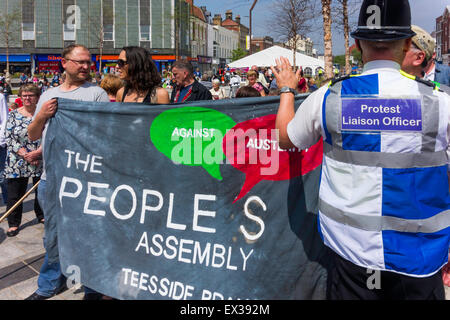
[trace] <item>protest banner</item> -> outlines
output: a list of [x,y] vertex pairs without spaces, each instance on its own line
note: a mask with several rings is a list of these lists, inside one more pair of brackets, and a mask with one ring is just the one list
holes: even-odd
[[[251,299],[266,300],[289,299],[325,299],[327,276],[330,262],[317,227],[317,208],[322,156],[322,140],[307,150],[280,150],[274,125],[280,97],[268,97],[210,101],[173,105],[155,105],[87,102],[59,99],[58,111],[49,124],[44,152],[47,172],[47,210],[57,218],[58,244],[62,271],[67,277],[104,294],[119,299]],[[295,99],[297,108],[305,96],[300,96]]]

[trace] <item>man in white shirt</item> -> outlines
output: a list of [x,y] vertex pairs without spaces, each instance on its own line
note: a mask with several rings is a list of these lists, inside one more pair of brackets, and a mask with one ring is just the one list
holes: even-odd
[[[101,88],[89,82],[90,74],[90,69],[92,62],[91,55],[88,49],[84,46],[74,44],[64,49],[62,56],[61,64],[65,70],[66,78],[62,85],[48,90],[43,93],[40,98],[32,121],[28,127],[28,133],[30,140],[34,141],[40,139],[42,148],[44,147],[48,121],[57,112],[57,98],[63,98],[84,101],[93,101],[110,102],[107,93]],[[49,212],[46,208],[46,204],[45,193],[46,185],[45,156],[43,159],[43,171],[38,189],[38,199],[45,216],[45,227],[44,246],[46,250],[45,260],[41,268],[38,280],[38,290],[25,300],[45,300],[57,294],[64,286],[64,277],[61,272],[59,260],[59,254],[57,244],[57,234],[56,217],[49,216]],[[85,299],[88,299],[89,295],[95,294],[93,291],[85,288]]]
[[233,76],[231,77],[230,84],[231,88],[230,93],[230,98],[234,98],[236,95],[236,93],[239,88],[241,84],[241,78],[238,73],[233,73]]

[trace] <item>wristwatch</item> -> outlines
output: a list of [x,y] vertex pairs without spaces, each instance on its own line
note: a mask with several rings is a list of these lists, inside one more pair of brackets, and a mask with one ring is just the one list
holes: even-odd
[[294,94],[294,97],[297,93],[298,92],[294,89],[287,86],[285,86],[281,88],[280,93],[280,94],[283,93],[290,93]]

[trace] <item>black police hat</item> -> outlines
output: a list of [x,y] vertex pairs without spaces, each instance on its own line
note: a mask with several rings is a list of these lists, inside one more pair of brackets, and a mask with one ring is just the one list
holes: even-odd
[[351,35],[354,39],[373,41],[391,41],[410,38],[415,35],[411,28],[411,12],[408,0],[364,0],[360,11],[358,27]]

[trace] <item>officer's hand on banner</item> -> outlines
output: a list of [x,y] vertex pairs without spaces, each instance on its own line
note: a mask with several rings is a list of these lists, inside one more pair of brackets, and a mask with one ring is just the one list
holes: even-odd
[[276,79],[278,88],[281,88],[287,86],[294,89],[297,88],[298,82],[299,82],[301,69],[298,69],[296,73],[292,72],[292,67],[288,59],[284,57],[280,57],[279,59],[276,59],[276,69],[271,65],[271,69]]

